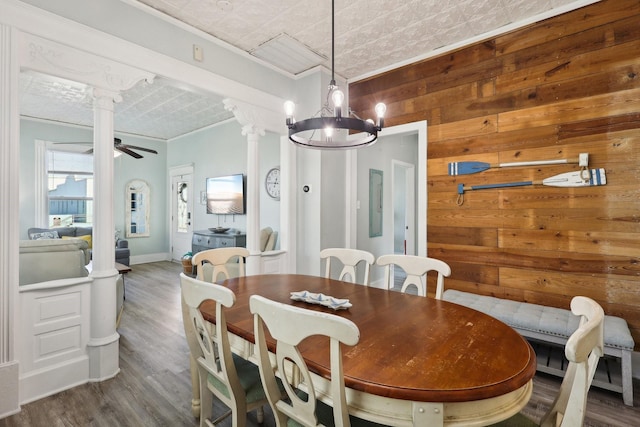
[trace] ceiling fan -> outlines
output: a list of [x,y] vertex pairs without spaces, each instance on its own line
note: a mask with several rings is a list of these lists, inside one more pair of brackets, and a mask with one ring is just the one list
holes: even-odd
[[[143,155],[131,150],[137,150],[151,153],[158,154],[157,151],[143,147],[136,146],[125,144],[123,144],[121,138],[114,138],[114,149],[118,151],[129,155],[137,159],[143,158]],[[61,142],[55,144],[93,144],[88,142],[67,143]],[[89,154],[93,153],[93,147],[85,152],[85,154]]]
[[[122,144],[121,138],[114,138],[114,147],[116,150],[129,155],[137,159],[143,158],[143,156],[133,151],[133,149],[141,151],[150,152],[148,153],[158,154],[157,151],[150,149],[142,147],[130,145]],[[85,152],[89,154],[94,151],[91,149]]]

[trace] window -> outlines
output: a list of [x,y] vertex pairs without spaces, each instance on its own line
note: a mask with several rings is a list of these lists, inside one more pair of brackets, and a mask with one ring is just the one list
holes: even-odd
[[47,149],[46,154],[47,178],[48,210],[48,226],[69,226],[73,225],[86,226],[92,225],[93,219],[93,191],[94,187],[93,176],[93,156],[88,154]]

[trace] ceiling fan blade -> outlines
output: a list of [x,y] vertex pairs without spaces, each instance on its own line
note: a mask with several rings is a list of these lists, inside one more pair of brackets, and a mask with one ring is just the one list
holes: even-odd
[[[143,156],[131,150],[138,150],[147,152],[155,154],[159,153],[155,150],[137,146],[122,144],[122,140],[119,138],[114,138],[114,149],[131,156],[137,159],[143,158]],[[53,144],[72,144],[93,145],[93,142],[57,142]],[[84,154],[93,154],[94,152],[93,148],[92,148],[84,152]]]
[[130,145],[126,145],[122,144],[123,145],[119,145],[119,147],[125,147],[129,149],[132,149],[139,150],[155,154],[158,154],[157,151],[150,149],[142,147]]
[[116,145],[115,148],[116,149],[137,159],[143,158],[143,156],[135,152],[130,150],[124,146],[120,145]]

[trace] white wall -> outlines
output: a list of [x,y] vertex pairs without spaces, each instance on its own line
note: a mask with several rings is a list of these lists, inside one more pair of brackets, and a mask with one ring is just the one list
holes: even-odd
[[[371,252],[376,257],[394,252],[394,236],[392,212],[393,201],[391,188],[392,178],[392,160],[398,160],[418,166],[418,141],[417,134],[411,135],[402,135],[380,136],[378,142],[369,147],[358,150],[357,173],[357,197],[360,207],[357,211],[357,248]],[[383,231],[382,236],[374,237],[369,237],[369,168],[383,171]],[[371,272],[370,282],[375,283],[383,278],[383,269],[374,267]]]

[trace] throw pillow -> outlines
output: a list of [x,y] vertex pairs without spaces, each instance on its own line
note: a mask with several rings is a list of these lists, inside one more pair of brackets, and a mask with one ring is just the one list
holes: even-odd
[[270,251],[275,249],[276,240],[277,240],[278,233],[277,231],[273,231],[270,236],[264,249],[264,251]]
[[264,251],[270,236],[271,235],[273,231],[271,227],[266,227],[261,230],[260,235],[260,251]]
[[73,237],[69,236],[62,236],[62,239],[79,239],[87,241],[88,245],[88,249],[92,249],[92,236],[90,235],[84,235],[80,236]]
[[35,233],[31,233],[29,236],[31,240],[53,239],[57,239],[60,238],[57,231],[45,231],[43,232]]

